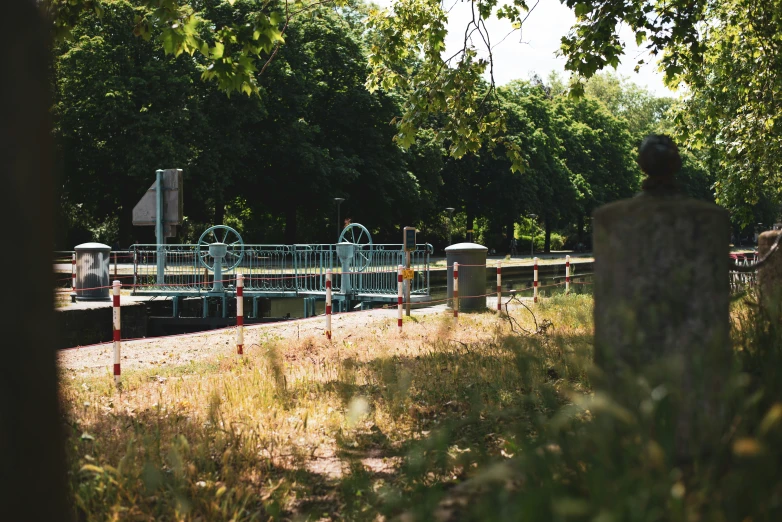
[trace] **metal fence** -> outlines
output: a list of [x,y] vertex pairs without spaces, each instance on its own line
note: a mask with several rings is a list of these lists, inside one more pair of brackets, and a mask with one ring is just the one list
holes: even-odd
[[[746,272],[730,271],[729,273],[731,293],[737,293],[756,286],[756,271],[752,272]],[[749,266],[757,261],[757,254],[753,254],[751,261],[748,256],[745,256],[743,260],[736,260],[735,263],[740,266]]]
[[[236,274],[244,274],[245,293],[289,295],[325,293],[327,269],[334,273],[333,284],[335,291],[341,291],[350,277],[350,289],[360,295],[397,295],[397,266],[405,264],[405,254],[401,245],[374,245],[356,250],[349,266],[349,272],[344,274],[334,244],[297,244],[293,245],[244,245],[241,260],[234,267],[236,256],[226,256],[222,268],[222,279],[228,288],[235,286]],[[161,253],[165,258],[162,279],[158,277],[158,244],[139,244],[132,247],[134,293],[168,295],[201,293],[210,291],[213,283],[213,272],[202,265],[200,261],[206,254],[206,250],[192,244],[162,246]],[[420,244],[411,254],[411,268],[416,272],[411,284],[411,295],[430,295],[429,275],[430,259],[433,249],[430,244]],[[241,246],[230,247],[237,255]]]

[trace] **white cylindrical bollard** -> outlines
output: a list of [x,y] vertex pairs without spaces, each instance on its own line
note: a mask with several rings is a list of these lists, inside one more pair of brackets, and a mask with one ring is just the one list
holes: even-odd
[[501,312],[502,307],[501,306],[501,269],[501,262],[498,262],[497,267],[497,300],[498,298],[497,307],[498,312]]
[[453,267],[453,307],[454,321],[458,322],[459,299],[458,292],[458,262],[454,262]]
[[72,291],[75,295],[76,287],[76,256],[75,252],[72,256]]
[[533,300],[536,304],[538,301],[538,258],[536,257],[534,258],[533,277]]
[[403,266],[399,264],[398,269],[398,329],[400,333],[402,332],[403,322],[403,290],[404,286],[403,281]]
[[121,334],[120,311],[120,280],[113,280],[113,334],[114,356],[113,372],[115,384],[119,384],[121,377],[121,367],[120,363],[121,357]]
[[332,309],[332,272],[329,268],[326,273],[326,303],[325,307],[326,325],[326,335],[329,341],[331,341],[332,337],[331,319]]
[[244,278],[243,274],[238,274],[236,279],[237,315],[236,319],[237,323],[237,338],[236,342],[237,346],[237,354],[241,355],[243,354],[244,334],[243,336],[244,315],[243,296]]
[[566,256],[565,271],[565,280],[566,286],[565,293],[569,295],[570,289],[570,256],[568,255]]

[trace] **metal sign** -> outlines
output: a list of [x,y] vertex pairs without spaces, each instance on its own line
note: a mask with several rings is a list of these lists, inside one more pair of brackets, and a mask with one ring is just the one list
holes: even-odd
[[[163,196],[163,223],[166,237],[175,237],[175,225],[181,225],[183,218],[183,177],[181,169],[165,169],[162,174]],[[132,224],[138,226],[155,226],[157,214],[157,197],[156,190],[157,182],[154,182],[132,210]]]
[[417,231],[415,227],[405,227],[403,233],[403,243],[405,251],[412,251],[416,250],[416,233]]
[[404,269],[402,270],[403,280],[410,280],[414,279],[414,269]]

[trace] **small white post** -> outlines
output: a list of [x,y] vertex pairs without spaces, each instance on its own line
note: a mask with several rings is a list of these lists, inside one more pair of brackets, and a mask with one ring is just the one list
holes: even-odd
[[113,280],[113,333],[114,355],[113,373],[114,375],[115,384],[119,385],[121,377],[121,334],[120,311],[120,280]]
[[566,294],[569,294],[570,290],[570,257],[568,254],[566,257],[565,270]]
[[325,308],[326,324],[326,335],[329,341],[331,341],[332,337],[331,314],[332,316],[332,273],[331,269],[327,269],[326,274],[326,304]]
[[501,305],[501,291],[502,287],[501,278],[501,261],[498,261],[497,268],[497,309],[500,313],[502,308]]
[[453,307],[454,323],[458,322],[459,301],[458,292],[458,263],[454,261],[453,266]]
[[401,334],[403,325],[403,290],[404,286],[403,279],[403,265],[398,265],[398,329]]
[[76,290],[76,256],[75,252],[72,256],[72,292],[75,296]]
[[538,303],[538,258],[534,256],[533,279],[533,299],[534,303]]
[[237,337],[236,341],[237,347],[237,355],[243,355],[244,334],[243,336],[244,315],[243,296],[244,278],[244,274],[237,274],[236,285],[237,311],[237,315],[236,319],[237,323]]

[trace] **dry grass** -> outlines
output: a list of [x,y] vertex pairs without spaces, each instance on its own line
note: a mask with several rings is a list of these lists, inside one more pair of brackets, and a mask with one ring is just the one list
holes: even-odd
[[[455,426],[456,442],[449,444],[429,480],[448,484],[469,472],[460,465],[460,453],[471,452],[500,456],[507,448],[503,412],[520,406],[544,383],[571,388],[582,388],[591,351],[591,298],[581,296],[554,299],[534,308],[538,322],[548,318],[554,325],[546,335],[518,336],[510,331],[508,321],[491,312],[461,316],[457,327],[446,314],[407,319],[402,336],[396,332],[395,320],[383,320],[355,330],[341,342],[329,343],[319,336],[293,341],[276,338],[271,331],[256,331],[244,357],[226,356],[167,368],[131,371],[123,375],[123,391],[117,392],[110,375],[97,377],[63,373],[62,399],[70,432],[68,443],[74,501],[82,520],[180,520],[377,519],[383,506],[403,505],[408,475],[400,471],[422,460],[420,444],[437,437],[441,426]],[[532,317],[524,308],[510,311],[523,327],[534,331]]]

